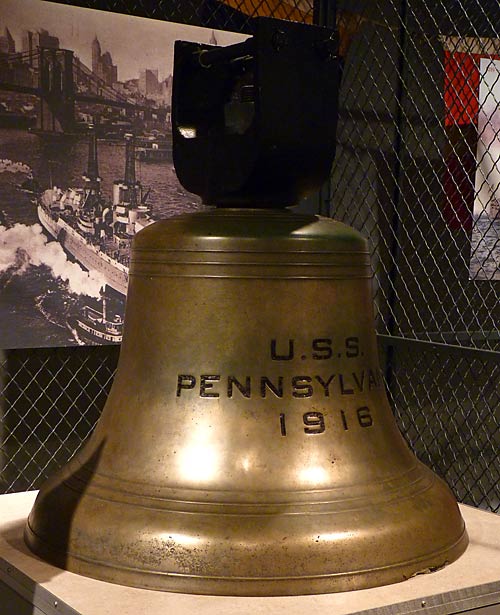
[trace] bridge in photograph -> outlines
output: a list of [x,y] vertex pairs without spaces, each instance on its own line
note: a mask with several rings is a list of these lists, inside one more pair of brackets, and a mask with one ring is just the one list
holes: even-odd
[[167,121],[167,108],[149,106],[143,101],[138,101],[123,95],[96,75],[70,50],[38,47],[37,51],[0,55],[0,90],[35,95],[39,100],[37,115],[37,129],[50,132],[74,132],[76,125],[75,104],[84,103],[120,108],[127,117],[141,117],[145,120]]

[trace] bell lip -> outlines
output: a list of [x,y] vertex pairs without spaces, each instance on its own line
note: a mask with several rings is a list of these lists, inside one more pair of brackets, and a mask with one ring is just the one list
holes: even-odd
[[36,555],[51,564],[64,570],[98,580],[135,588],[186,594],[224,596],[255,597],[314,595],[353,591],[394,584],[405,581],[412,577],[437,571],[455,562],[465,551],[469,543],[469,537],[464,522],[462,533],[455,542],[436,551],[413,559],[384,566],[351,571],[328,573],[317,575],[270,577],[252,577],[208,576],[136,569],[120,566],[102,561],[96,561],[56,549],[40,538],[31,528],[28,519],[24,531],[24,540],[29,549]]

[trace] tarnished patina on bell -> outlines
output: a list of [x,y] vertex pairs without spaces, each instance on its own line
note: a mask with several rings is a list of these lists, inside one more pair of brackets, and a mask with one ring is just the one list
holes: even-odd
[[26,540],[32,550],[62,568],[105,580],[147,588],[196,593],[252,595],[303,594],[349,590],[400,581],[456,560],[466,547],[467,538],[460,512],[448,487],[413,456],[400,434],[387,401],[377,356],[367,244],[355,230],[332,220],[274,210],[255,211],[223,209],[157,222],[137,235],[133,251],[123,344],[116,378],[98,426],[85,448],[41,489],[26,527]]

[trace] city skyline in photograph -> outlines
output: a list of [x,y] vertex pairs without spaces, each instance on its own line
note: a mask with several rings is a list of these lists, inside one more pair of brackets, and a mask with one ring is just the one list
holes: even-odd
[[175,23],[156,20],[97,10],[52,3],[41,0],[2,0],[0,8],[0,35],[4,35],[4,28],[8,29],[16,45],[16,51],[23,51],[23,31],[37,32],[41,29],[58,38],[60,48],[72,49],[84,64],[90,67],[92,63],[92,43],[97,37],[103,53],[109,53],[118,69],[118,80],[122,82],[138,78],[141,70],[158,70],[160,80],[164,79],[173,73],[173,46],[176,39],[208,43],[214,35],[218,45],[226,45],[246,37],[238,34]]

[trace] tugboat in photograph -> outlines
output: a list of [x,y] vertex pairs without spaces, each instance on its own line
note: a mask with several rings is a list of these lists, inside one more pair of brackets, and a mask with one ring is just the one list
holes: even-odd
[[79,340],[85,343],[100,345],[101,344],[120,344],[123,336],[123,329],[124,321],[122,316],[117,311],[109,313],[107,305],[108,300],[104,288],[101,293],[101,299],[97,301],[95,307],[87,304],[83,308],[80,315],[68,317],[68,324],[75,333]]

